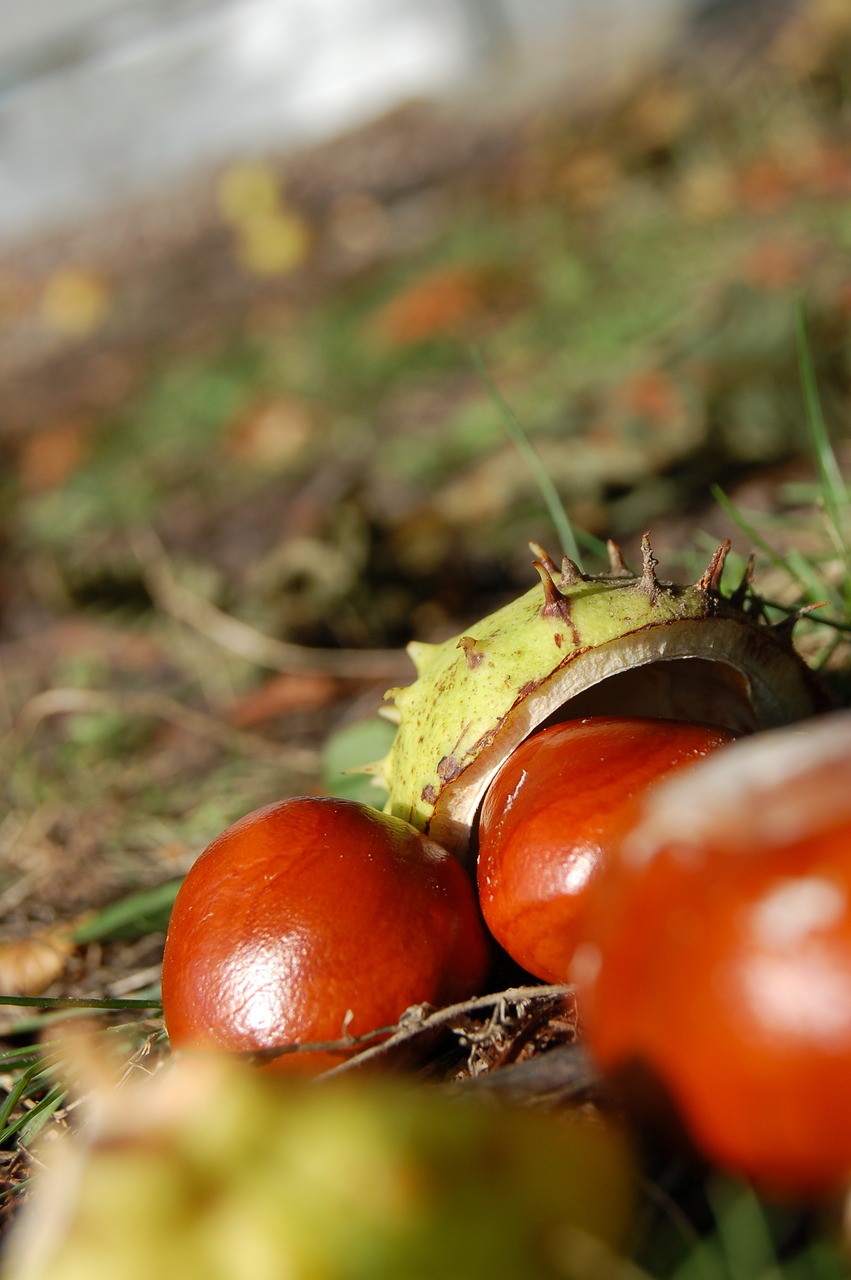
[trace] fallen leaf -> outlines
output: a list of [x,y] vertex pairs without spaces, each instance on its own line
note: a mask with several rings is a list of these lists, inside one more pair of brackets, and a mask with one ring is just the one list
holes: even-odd
[[283,673],[272,677],[259,686],[231,701],[225,709],[228,720],[236,726],[245,728],[259,725],[297,711],[317,709],[330,704],[339,698],[344,687],[341,681],[331,677],[320,675]]
[[309,441],[313,432],[313,423],[305,405],[294,399],[278,399],[256,404],[230,424],[223,439],[223,450],[227,456],[237,461],[262,468],[279,469],[294,460]]
[[57,271],[48,278],[41,297],[41,317],[47,327],[69,338],[83,338],[91,336],[101,328],[109,313],[111,302],[110,288],[105,280],[93,272],[81,268],[67,267]]
[[68,478],[76,472],[88,456],[90,429],[87,423],[72,420],[59,423],[25,438],[20,451],[18,463],[22,488],[31,493],[42,492],[60,487]]
[[615,401],[621,404],[629,414],[652,423],[665,426],[679,420],[685,409],[682,395],[674,382],[660,370],[647,370],[634,375],[621,385],[614,393]]
[[787,205],[793,194],[793,176],[785,165],[775,156],[767,155],[757,159],[739,173],[736,182],[736,189],[741,204],[749,211],[760,214],[770,214],[778,211]]
[[807,246],[786,238],[775,237],[758,243],[745,260],[742,266],[743,277],[752,287],[765,292],[787,288],[796,283],[803,283],[812,260],[812,252]]
[[74,949],[74,944],[67,930],[51,929],[35,936],[0,943],[0,1005],[4,996],[38,996],[63,974],[68,960]]
[[430,272],[405,287],[387,302],[372,319],[371,329],[389,346],[394,347],[418,343],[451,332],[482,311],[486,303],[487,279],[480,269],[465,265],[444,267]]

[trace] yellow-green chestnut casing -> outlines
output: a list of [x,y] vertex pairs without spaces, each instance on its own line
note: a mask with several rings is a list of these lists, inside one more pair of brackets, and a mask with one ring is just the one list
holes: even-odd
[[532,545],[541,584],[456,637],[436,645],[413,642],[408,648],[418,676],[410,686],[389,690],[399,728],[388,756],[377,767],[389,790],[388,811],[405,819],[463,858],[484,792],[502,761],[534,730],[546,722],[592,714],[628,714],[703,721],[744,733],[792,722],[826,708],[818,680],[792,647],[790,621],[772,626],[764,620],[761,602],[751,591],[751,564],[738,590],[723,596],[719,584],[729,542],[719,547],[703,576],[688,586],[659,581],[649,539],[644,536],[642,574],[626,570],[617,547],[610,543],[611,573],[587,576],[566,558],[560,568],[538,546]]

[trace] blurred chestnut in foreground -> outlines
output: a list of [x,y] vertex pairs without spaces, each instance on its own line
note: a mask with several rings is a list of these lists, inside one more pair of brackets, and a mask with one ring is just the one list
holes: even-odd
[[[192,866],[178,894],[168,930],[164,956],[162,998],[167,1030],[173,1047],[215,1047],[231,1050],[260,1050],[292,1042],[328,1042],[393,1024],[407,1007],[420,1003],[446,1004],[477,993],[489,966],[489,947],[471,880],[453,856],[403,822],[351,801],[323,798],[294,798],[254,811],[222,833]],[[340,1060],[339,1053],[286,1054],[271,1061],[274,1068],[318,1071]]]
[[219,1055],[192,1056],[125,1087],[87,1095],[88,1123],[45,1146],[9,1252],[8,1280],[468,1280],[599,1280],[636,1272],[617,1255],[630,1239],[636,1197],[633,1163],[622,1136],[597,1118],[502,1105],[498,1110],[473,1096],[449,1098],[436,1089],[403,1087],[396,1080],[328,1082],[318,1087],[248,1069]]
[[657,789],[596,888],[573,967],[588,1044],[603,1069],[627,1079],[628,1068],[640,1063],[663,1085],[697,1147],[717,1165],[746,1176],[771,1193],[807,1199],[829,1195],[851,1179],[851,713],[843,712],[741,741]]
[[616,845],[635,820],[640,799],[659,779],[732,741],[733,734],[716,726],[645,718],[600,716],[556,724],[528,737],[504,763],[485,796],[479,827],[478,885],[482,910],[491,932],[510,955],[528,971],[547,981],[566,982],[590,885]]

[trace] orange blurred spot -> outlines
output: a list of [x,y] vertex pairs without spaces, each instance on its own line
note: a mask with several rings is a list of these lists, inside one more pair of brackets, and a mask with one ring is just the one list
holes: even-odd
[[68,421],[39,432],[24,441],[19,457],[19,472],[23,489],[33,493],[58,488],[79,469],[89,452],[89,428],[80,422]]
[[373,319],[372,328],[388,346],[400,346],[424,341],[453,331],[481,312],[485,304],[486,283],[482,273],[470,267],[463,266],[438,269],[410,284],[384,305]]
[[811,180],[810,186],[817,194],[836,195],[851,195],[851,150],[835,145],[825,143],[820,150]]
[[259,725],[294,712],[319,708],[328,705],[340,697],[343,686],[340,680],[317,674],[302,674],[298,675],[283,673],[267,680],[261,685],[231,702],[226,709],[227,716],[231,723],[239,727],[246,728]]
[[615,391],[615,399],[631,414],[648,422],[666,426],[682,417],[685,407],[680,391],[668,376],[662,372],[650,370],[639,373],[630,378]]
[[762,291],[781,290],[803,279],[812,260],[812,253],[805,245],[786,239],[774,238],[761,243],[752,251],[743,264],[743,276],[752,287]]
[[775,157],[768,155],[755,160],[750,166],[739,173],[736,185],[737,193],[742,204],[752,212],[764,214],[775,212],[784,207],[792,197],[794,185],[794,178],[788,167]]

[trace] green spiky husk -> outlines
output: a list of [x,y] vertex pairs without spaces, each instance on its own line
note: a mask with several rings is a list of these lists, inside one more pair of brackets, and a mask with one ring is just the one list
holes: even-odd
[[[526,736],[548,719],[586,713],[590,691],[627,672],[642,672],[641,680],[618,686],[624,712],[711,721],[742,733],[799,719],[820,709],[821,696],[813,675],[792,648],[788,631],[765,624],[756,598],[749,595],[749,576],[732,597],[722,595],[719,584],[727,545],[718,550],[705,574],[692,585],[659,582],[649,544],[645,538],[643,574],[631,575],[613,558],[617,571],[594,578],[582,574],[567,560],[560,571],[543,552],[535,563],[543,583],[457,636],[437,645],[413,644],[408,648],[418,676],[410,686],[389,691],[399,719],[397,737],[381,768],[389,793],[388,808],[461,854],[465,853],[482,793],[499,764]],[[691,660],[689,671],[669,664]]]

